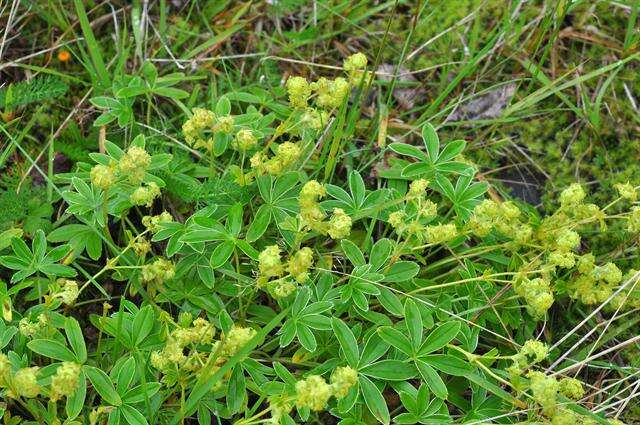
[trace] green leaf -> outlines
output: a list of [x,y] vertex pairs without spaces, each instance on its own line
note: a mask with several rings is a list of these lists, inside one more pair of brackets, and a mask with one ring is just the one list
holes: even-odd
[[452,160],[463,152],[466,146],[466,142],[463,140],[458,140],[447,143],[440,153],[438,158],[438,162],[444,162]]
[[354,266],[364,266],[366,263],[363,253],[361,251],[354,243],[347,239],[341,239],[341,246],[344,253]]
[[419,351],[419,356],[425,355],[438,350],[443,347],[456,337],[460,329],[460,323],[456,321],[451,321],[442,324],[432,331],[425,340]]
[[311,353],[315,352],[317,346],[317,342],[315,337],[313,333],[309,327],[299,323],[296,326],[296,333],[300,342],[304,349]]
[[485,389],[504,400],[510,403],[514,403],[516,400],[513,396],[506,391],[501,388],[497,385],[489,381],[483,376],[472,372],[465,375],[466,378],[470,381]]
[[385,326],[387,327],[380,327],[377,331],[381,338],[392,346],[396,348],[404,353],[409,356],[413,355],[413,350],[411,342],[403,333],[398,330],[391,327]]
[[87,359],[87,352],[85,342],[80,326],[78,322],[75,318],[69,317],[65,321],[65,332],[70,345],[74,351],[75,355],[80,363],[85,363]]
[[422,135],[423,141],[429,156],[429,158],[432,162],[436,162],[438,160],[439,152],[439,139],[435,129],[430,123],[426,123],[422,129]]
[[372,271],[377,271],[383,267],[389,259],[390,256],[393,249],[393,244],[390,240],[386,238],[382,238],[377,241],[373,246],[369,258],[369,262],[372,266],[374,270]]
[[399,261],[394,263],[385,274],[383,281],[388,282],[402,282],[411,279],[417,275],[419,271],[419,267],[416,263],[408,261]]
[[79,360],[74,353],[62,344],[55,340],[47,339],[35,339],[26,344],[31,351],[49,358],[62,361],[79,362]]
[[212,253],[210,260],[210,266],[214,269],[220,268],[228,261],[232,254],[235,248],[235,244],[234,241],[224,241],[218,244]]
[[364,376],[359,376],[359,382],[363,397],[367,406],[373,415],[382,423],[386,425],[390,424],[390,416],[386,402],[381,392],[371,380]]
[[125,404],[120,407],[122,414],[126,420],[129,425],[148,425],[148,423],[144,416],[138,410],[131,406]]
[[347,362],[350,366],[355,368],[358,363],[359,355],[359,351],[356,339],[350,328],[341,320],[335,317],[332,320],[332,327],[336,337],[339,342]]
[[237,237],[241,230],[243,223],[243,205],[240,203],[236,203],[228,210],[227,221],[227,227],[229,231],[232,235]]
[[419,360],[415,360],[415,364],[418,370],[424,381],[429,387],[436,397],[443,399],[446,399],[448,395],[448,391],[446,386],[436,371],[432,367],[425,363]]
[[408,298],[405,302],[404,312],[405,318],[405,323],[414,351],[417,351],[422,341],[423,326],[421,314],[416,304],[412,299]]
[[420,360],[449,375],[456,376],[465,376],[473,370],[470,364],[459,358],[451,355],[441,354],[434,355],[421,356]]
[[119,394],[123,396],[133,381],[135,377],[136,367],[136,363],[134,358],[130,356],[121,365],[117,375],[116,382],[116,388]]
[[354,170],[349,173],[348,180],[349,188],[353,197],[353,198],[358,206],[362,205],[364,201],[366,193],[366,190],[364,182],[361,176],[357,171]]
[[65,407],[65,411],[69,420],[72,420],[78,416],[81,412],[84,407],[86,396],[87,385],[86,384],[86,378],[84,373],[81,369],[78,380],[78,386],[74,392],[71,395],[67,396]]
[[233,370],[227,386],[226,398],[227,402],[227,406],[232,413],[240,412],[246,396],[246,383],[244,374],[241,365],[237,365]]
[[271,214],[270,207],[266,205],[261,205],[258,209],[253,220],[250,225],[247,231],[246,236],[246,240],[249,242],[253,242],[259,239],[264,233],[269,225],[271,221]]
[[149,382],[145,384],[138,385],[128,390],[122,397],[123,402],[127,404],[132,404],[139,403],[151,398],[157,393],[161,386],[161,384],[156,382]]
[[428,161],[428,156],[421,150],[415,146],[403,143],[391,143],[389,146],[390,149],[397,153],[401,155],[408,156],[415,158],[422,161]]
[[387,381],[405,381],[414,378],[416,375],[416,371],[412,364],[397,360],[383,360],[364,367],[359,370],[360,373],[370,377]]
[[151,306],[147,305],[141,309],[137,312],[133,322],[132,336],[134,344],[137,345],[139,344],[148,336],[152,329],[154,324],[154,315],[153,310]]
[[103,400],[112,405],[117,406],[122,405],[122,401],[119,395],[116,391],[108,375],[99,368],[88,366],[84,366],[84,372],[92,383],[93,387]]
[[381,286],[377,288],[380,292],[377,296],[378,300],[385,309],[390,313],[396,316],[401,317],[403,314],[403,306],[396,294],[386,287]]

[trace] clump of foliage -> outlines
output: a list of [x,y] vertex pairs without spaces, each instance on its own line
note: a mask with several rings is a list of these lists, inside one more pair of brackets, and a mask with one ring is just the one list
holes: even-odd
[[279,0],[271,2],[193,1],[33,1],[0,6],[0,381],[0,415],[4,424],[337,424],[621,424],[638,422],[639,268],[640,205],[637,192],[638,59],[640,6],[627,0],[538,2],[474,0],[408,2]]
[[[322,140],[323,131],[336,129],[372,78],[364,55],[356,54],[345,60],[346,79],[288,77],[285,86],[289,103],[277,113],[232,104],[229,96],[219,96],[213,109],[193,106],[181,125],[181,138],[191,154],[154,149],[149,136],[139,133],[121,146],[106,139],[103,152],[92,152],[69,173],[59,174],[63,213],[52,227],[12,238],[0,259],[6,281],[0,287],[3,311],[0,363],[0,388],[7,403],[5,417],[46,424],[180,423],[191,416],[206,424],[221,418],[239,424],[282,424],[338,421],[343,424],[484,422],[506,415],[546,423],[618,423],[591,412],[582,404],[593,387],[570,376],[574,363],[554,372],[544,366],[564,358],[553,338],[534,335],[535,324],[552,318],[553,307],[573,304],[615,313],[639,307],[638,271],[620,269],[609,255],[590,254],[590,237],[614,222],[624,223],[625,243],[632,247],[640,230],[640,210],[634,185],[618,185],[618,199],[603,207],[587,202],[587,194],[579,184],[570,185],[559,195],[559,207],[545,216],[509,201],[486,199],[487,183],[474,181],[477,170],[464,159],[465,141],[442,143],[430,123],[421,128],[421,143],[394,142],[384,149],[393,157],[373,179],[340,164],[340,138]],[[134,101],[122,102],[102,96],[91,101],[106,110],[95,123],[129,125]],[[130,78],[127,93],[132,96],[149,86]],[[160,81],[149,62],[143,72]],[[84,310],[99,299],[99,309]]]

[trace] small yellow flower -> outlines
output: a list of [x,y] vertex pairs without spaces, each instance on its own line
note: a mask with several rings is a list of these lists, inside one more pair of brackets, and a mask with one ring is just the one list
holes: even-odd
[[160,214],[155,216],[144,216],[142,219],[142,223],[150,232],[155,233],[160,230],[160,223],[168,223],[173,222],[173,218],[170,213],[164,211]]
[[258,262],[259,260],[259,267],[260,275],[266,278],[277,277],[281,276],[284,272],[284,268],[281,261],[280,255],[281,249],[276,245],[272,245],[266,247],[259,255]]
[[75,302],[79,295],[79,290],[77,282],[74,280],[64,279],[59,280],[62,284],[62,290],[57,295],[62,301],[65,305],[71,305]]
[[563,190],[560,196],[560,202],[562,207],[568,207],[575,206],[581,203],[584,199],[586,195],[581,185],[577,183],[574,183],[567,188]]
[[317,94],[316,104],[320,107],[328,109],[337,108],[341,106],[344,100],[348,96],[350,89],[350,85],[345,79],[340,77],[333,80],[329,80],[323,77],[321,77],[318,81],[311,83],[311,87]]
[[432,244],[438,244],[445,243],[457,237],[458,235],[458,231],[456,225],[452,223],[447,224],[440,224],[428,226],[426,228],[426,237],[428,242]]
[[225,335],[222,341],[221,354],[226,357],[230,357],[234,355],[255,336],[257,332],[253,329],[234,325],[226,336]]
[[257,138],[253,134],[251,130],[243,129],[238,131],[232,143],[232,147],[238,151],[245,152],[251,149],[257,145]]
[[536,371],[530,371],[527,376],[530,380],[530,388],[533,394],[534,399],[542,408],[544,414],[548,416],[552,416],[556,408],[556,399],[559,385],[555,378],[546,376],[544,373]]
[[625,199],[629,200],[633,202],[637,200],[638,196],[637,192],[634,186],[628,182],[624,184],[619,183],[614,185],[620,196]]
[[340,208],[334,208],[333,213],[329,221],[327,229],[327,233],[331,236],[332,239],[341,239],[347,237],[351,233],[352,219]]
[[49,397],[52,402],[56,402],[65,396],[70,396],[77,389],[79,382],[79,377],[81,366],[73,362],[63,362],[61,366],[56,370],[56,374],[52,377],[51,384],[51,390]]
[[160,189],[155,182],[150,182],[148,186],[142,186],[137,188],[130,196],[129,201],[134,205],[144,205],[150,208],[153,204],[154,200],[161,195]]
[[357,371],[348,366],[343,367],[339,367],[335,369],[330,379],[332,391],[334,395],[337,399],[344,398],[348,393],[351,387],[355,385],[358,379]]
[[294,278],[298,283],[304,283],[308,278],[308,272],[309,268],[313,265],[313,252],[309,247],[304,247],[294,254],[289,260],[288,267],[288,271]]
[[296,406],[299,408],[308,408],[314,411],[320,411],[324,409],[332,393],[331,387],[322,377],[315,375],[311,375],[304,380],[298,381],[295,386],[296,392]]
[[131,146],[118,162],[118,170],[120,174],[127,177],[132,184],[139,184],[143,181],[145,173],[151,162],[151,157],[143,148],[135,146]]
[[9,391],[7,393],[8,396],[15,399],[20,397],[29,398],[35,398],[41,393],[41,389],[37,382],[37,373],[39,369],[38,367],[32,367],[28,368],[23,368],[18,370],[11,379],[11,383]]
[[90,172],[91,181],[94,186],[101,189],[106,190],[110,188],[115,183],[117,179],[115,171],[113,167],[98,164],[93,167]]
[[297,108],[303,108],[307,106],[308,99],[311,94],[311,88],[308,82],[305,78],[298,76],[289,77],[286,83],[286,88],[289,96],[289,100],[292,107]]
[[366,56],[362,53],[359,52],[350,56],[345,60],[343,64],[343,68],[348,72],[364,70],[368,63]]
[[559,390],[561,394],[571,399],[575,400],[579,400],[584,396],[585,392],[581,382],[574,378],[562,378],[559,382]]

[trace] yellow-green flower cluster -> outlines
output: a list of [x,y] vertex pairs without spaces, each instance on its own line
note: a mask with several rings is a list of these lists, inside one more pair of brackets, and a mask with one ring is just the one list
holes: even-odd
[[634,206],[631,210],[630,214],[628,218],[628,226],[627,228],[629,232],[634,233],[640,233],[640,207],[636,206]]
[[581,382],[574,378],[562,378],[559,382],[559,392],[566,397],[575,400],[579,400],[584,396],[585,392]]
[[37,374],[39,370],[39,367],[30,367],[26,368],[22,368],[17,371],[7,379],[7,390],[6,395],[11,398],[16,399],[21,397],[26,398],[35,398],[40,394],[41,388],[37,381]]
[[173,218],[169,212],[163,211],[161,214],[153,216],[143,216],[142,223],[151,233],[155,233],[160,230],[160,223],[166,223],[173,222]]
[[530,381],[529,385],[534,401],[542,407],[542,411],[544,415],[551,417],[554,415],[556,408],[556,402],[559,385],[556,379],[538,371],[530,371],[527,375]]
[[303,283],[307,280],[309,275],[308,271],[313,265],[313,253],[311,249],[307,247],[303,247],[292,256],[289,260],[288,267],[288,271],[291,276],[299,283]]
[[146,186],[141,186],[134,190],[129,199],[133,205],[144,205],[150,208],[153,204],[153,201],[161,195],[160,189],[155,182],[151,182]]
[[19,322],[18,327],[19,330],[22,335],[30,338],[35,336],[42,330],[46,328],[48,324],[48,319],[43,313],[37,316],[37,321],[33,322],[26,317],[22,318]]
[[[299,76],[293,76],[288,79],[286,83],[286,87],[290,103],[293,108],[303,109],[308,107],[308,102],[312,95],[315,95],[315,102],[318,107],[328,110],[336,108],[340,106],[349,94],[350,90],[350,84],[346,79],[339,77],[333,80],[330,80],[324,77],[319,78],[317,81],[310,83],[304,78]],[[307,110],[316,111],[312,107]]]
[[629,269],[623,277],[623,282],[632,281],[616,295],[612,299],[610,303],[610,307],[613,311],[620,309],[635,309],[640,308],[640,283],[636,283],[635,279],[637,278],[638,271],[634,269]]
[[143,148],[136,146],[131,146],[123,155],[117,163],[114,161],[108,165],[98,164],[92,167],[90,174],[91,183],[96,187],[106,191],[110,188],[122,177],[129,181],[131,184],[138,185],[143,181],[146,171],[150,165],[151,161],[151,157]]
[[152,248],[151,244],[149,240],[145,238],[134,239],[131,243],[131,247],[138,257],[144,257],[150,252]]
[[151,357],[151,365],[164,373],[168,373],[168,371],[181,369],[189,371],[193,371],[197,370],[203,366],[206,359],[195,347],[200,344],[205,345],[212,344],[215,333],[215,329],[213,325],[205,319],[198,318],[193,321],[191,326],[178,327],[171,332],[162,350],[152,352]]
[[321,376],[315,375],[310,375],[305,379],[296,383],[296,406],[299,408],[308,408],[314,411],[319,411],[323,410],[332,394],[331,387]]
[[[552,419],[552,424],[562,424],[566,423],[562,419],[568,416],[575,420],[581,417],[568,415],[568,411],[557,405],[557,396],[560,394],[574,400],[578,400],[584,396],[584,390],[580,381],[573,378],[562,378],[559,382],[554,376],[548,376],[541,372],[537,371],[531,371],[526,375],[529,379],[529,388],[532,394],[533,399],[542,409],[542,413],[547,417]],[[585,423],[580,420],[572,423]]]
[[79,376],[81,368],[81,365],[73,362],[68,362],[64,361],[58,368],[51,381],[51,389],[49,395],[50,401],[55,402],[66,396],[70,396],[77,389],[79,382]]
[[618,183],[614,185],[615,188],[618,192],[620,196],[624,199],[634,202],[638,199],[638,195],[636,190],[634,186],[628,182],[623,184],[622,183]]
[[529,367],[542,361],[547,357],[548,351],[548,346],[540,341],[534,340],[527,340],[515,356],[511,356],[514,364],[506,368],[508,372],[515,376],[520,375]]
[[103,190],[107,190],[115,184],[117,180],[116,169],[115,162],[112,166],[108,166],[100,164],[95,165],[90,171],[90,175],[91,181],[94,186]]
[[322,108],[329,109],[338,108],[349,94],[350,90],[350,86],[346,79],[339,77],[334,80],[330,80],[326,78],[322,77],[316,81],[310,84],[310,88],[316,93],[316,104]]
[[325,218],[325,214],[321,209],[318,201],[326,195],[326,191],[324,186],[315,180],[310,180],[302,187],[299,198],[300,214],[301,220],[304,225],[315,231],[322,232],[322,222]]
[[[433,243],[443,243],[458,235],[457,227],[452,224],[427,225],[437,214],[437,204],[428,199],[426,191],[429,181],[425,179],[419,179],[411,182],[409,189],[405,197],[405,203],[400,210],[390,213],[388,221],[398,235],[408,238],[414,238],[421,242],[426,239]],[[455,232],[455,236],[451,235]]]
[[241,152],[245,152],[254,148],[257,144],[258,140],[251,130],[247,129],[242,129],[237,132],[231,144],[233,148]]
[[230,357],[234,355],[252,339],[257,333],[255,329],[251,328],[238,326],[234,325],[227,334],[223,336],[220,352],[223,357]]
[[63,279],[58,279],[57,283],[59,288],[52,296],[55,298],[61,299],[64,304],[68,305],[72,305],[76,300],[79,295],[79,290],[77,282],[75,280]]
[[296,383],[296,406],[299,408],[308,408],[313,411],[320,411],[324,409],[331,396],[340,399],[344,397],[348,394],[349,390],[357,381],[357,371],[347,366],[337,368],[333,373],[331,377],[331,384],[328,384],[321,376],[315,375],[310,375],[307,378]]
[[618,285],[622,280],[622,273],[616,265],[610,262],[600,266],[595,265],[595,257],[591,254],[585,254],[578,260],[578,270],[579,274],[570,281],[568,285],[570,295],[585,304],[594,304],[601,303],[610,297]]
[[286,86],[291,106],[295,108],[305,108],[312,91],[311,87],[309,83],[304,77],[297,76],[293,76],[287,79]]
[[346,397],[349,391],[356,383],[358,379],[357,371],[347,365],[343,367],[339,367],[335,369],[330,378],[332,392],[337,399],[340,399]]
[[426,240],[431,244],[440,244],[445,243],[454,239],[459,235],[458,229],[454,223],[448,223],[446,224],[440,224],[427,226],[425,230],[426,232]]
[[144,150],[146,149],[136,146],[131,146],[120,159],[117,166],[120,175],[127,178],[134,185],[140,184],[143,180],[147,169],[151,163],[151,156]]
[[542,317],[554,302],[554,299],[550,283],[547,279],[541,277],[532,279],[530,279],[525,277],[514,283],[514,287],[516,294],[523,298],[531,315],[535,317]]
[[212,129],[215,123],[216,116],[214,112],[200,108],[194,108],[192,117],[183,123],[182,130],[185,140],[188,144],[197,148],[202,147],[209,149],[212,147],[213,141],[204,132]]
[[325,221],[326,216],[320,207],[319,200],[327,194],[324,186],[315,180],[310,180],[302,188],[299,199],[300,211],[299,215],[302,226],[316,232],[323,234],[327,234],[334,239],[339,239],[347,237],[351,233],[352,219],[342,209],[338,208],[333,209],[332,215],[328,221]]
[[339,208],[334,208],[330,219],[326,228],[326,231],[332,239],[341,239],[346,237],[350,235],[352,224],[352,219],[345,213],[343,209]]
[[360,85],[364,76],[367,75],[366,79],[371,77],[365,72],[368,62],[367,57],[362,53],[359,52],[348,57],[343,63],[343,69],[348,73],[351,85],[357,86]]
[[560,204],[562,208],[570,208],[581,204],[587,195],[581,185],[577,183],[574,183],[562,191],[559,198]]
[[0,388],[6,387],[11,371],[11,364],[8,356],[0,352]]
[[152,263],[142,266],[141,280],[148,283],[153,282],[160,286],[164,282],[171,279],[175,276],[175,268],[172,262],[163,258],[156,258]]
[[259,275],[256,282],[259,287],[266,288],[274,297],[281,298],[289,295],[297,288],[292,279],[299,283],[304,283],[308,278],[309,270],[313,265],[313,253],[311,249],[307,247],[302,248],[294,254],[290,256],[286,266],[282,262],[280,249],[277,245],[267,246],[258,256],[259,266]]
[[255,171],[257,175],[262,175],[266,174],[274,176],[280,175],[291,168],[292,165],[298,160],[302,153],[298,144],[290,142],[285,142],[277,146],[275,156],[269,157],[263,152],[257,152],[251,157],[250,162],[251,166]]
[[494,229],[504,236],[511,236],[516,243],[521,244],[525,244],[531,239],[532,233],[532,229],[528,224],[520,222],[521,212],[515,203],[509,201],[500,203],[488,199],[483,201],[475,207],[473,214],[468,223],[470,230],[476,235],[480,237],[485,237]]
[[300,118],[301,127],[306,128],[310,128],[316,130],[318,130],[326,126],[329,120],[329,112],[323,110],[319,110],[311,108],[307,108]]

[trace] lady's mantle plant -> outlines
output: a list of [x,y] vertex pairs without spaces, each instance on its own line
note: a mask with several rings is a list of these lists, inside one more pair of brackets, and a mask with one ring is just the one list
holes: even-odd
[[[610,422],[586,409],[582,402],[591,389],[573,377],[551,374],[544,368],[561,353],[533,336],[536,323],[548,318],[555,305],[577,304],[583,308],[606,303],[605,312],[639,307],[638,273],[616,265],[616,257],[591,254],[589,236],[615,219],[627,222],[629,241],[640,231],[640,214],[635,187],[619,184],[619,198],[607,207],[591,204],[582,186],[575,184],[560,193],[558,210],[544,217],[511,201],[484,198],[488,185],[475,179],[475,169],[464,158],[465,141],[441,142],[430,123],[421,128],[422,144],[392,143],[384,152],[384,167],[356,169],[344,149],[345,117],[373,80],[364,55],[358,53],[344,61],[345,77],[311,81],[294,75],[284,83],[289,105],[272,100],[272,108],[244,107],[253,97],[230,93],[208,106],[191,108],[171,154],[161,149],[158,138],[138,134],[122,147],[106,140],[103,153],[91,153],[92,164],[80,163],[74,172],[57,176],[63,200],[52,233],[37,232],[30,243],[15,237],[0,259],[9,282],[0,285],[4,321],[0,325],[0,386],[11,423],[75,424],[176,424],[195,417],[202,425],[227,420],[240,424],[328,423],[335,420],[342,424],[486,422],[508,415],[550,424]],[[147,64],[142,75],[128,82],[160,81]],[[127,126],[134,103],[128,101],[120,125]],[[117,118],[111,108],[99,118],[99,126]],[[190,190],[189,196],[174,196],[181,183]]]

